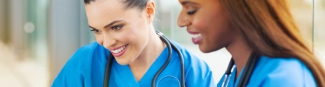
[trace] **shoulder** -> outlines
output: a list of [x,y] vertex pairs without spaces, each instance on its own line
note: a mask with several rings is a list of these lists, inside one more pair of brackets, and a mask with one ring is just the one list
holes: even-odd
[[186,63],[194,64],[192,63],[195,62],[197,63],[195,64],[204,64],[201,66],[206,66],[208,65],[204,62],[206,61],[204,61],[196,56],[196,55],[192,53],[182,46],[176,42],[174,41],[170,42],[173,43],[179,50],[183,56],[185,64]]
[[215,87],[215,85],[211,69],[210,68],[207,63],[203,60],[199,58],[195,55],[182,46],[176,42],[172,41],[171,43],[173,43],[180,51],[183,57],[184,62],[185,64],[184,69],[185,67],[185,77],[187,81],[186,80],[186,85],[189,87]]
[[66,68],[75,67],[72,69],[86,70],[87,72],[87,69],[94,65],[92,62],[97,61],[106,61],[107,59],[106,57],[110,54],[108,50],[107,50],[102,46],[97,43],[98,42],[94,42],[89,44],[88,44],[79,48],[72,56],[67,62],[63,69],[62,69],[63,71],[65,67]]
[[96,52],[105,52],[105,48],[97,43],[98,42],[94,42],[89,44],[88,44],[79,48],[73,55],[70,60],[73,60],[77,58],[81,58],[88,57],[92,55]]
[[185,67],[189,68],[192,67],[192,68],[195,67],[202,68],[206,68],[207,70],[211,70],[210,69],[206,62],[198,57],[194,54],[189,51],[185,48],[176,42],[174,41],[171,42],[178,48],[182,55],[184,59]]
[[[266,85],[273,86],[293,86],[297,87],[304,86],[311,86],[311,87],[315,86],[315,81],[311,72],[307,66],[301,61],[296,58],[278,58],[274,57],[262,56],[259,61],[254,71],[255,74],[256,77],[262,79],[263,83]],[[258,76],[256,76],[256,75],[260,75]]]
[[68,61],[67,64],[72,63],[79,63],[92,62],[89,60],[97,60],[103,57],[108,55],[109,53],[109,51],[102,46],[100,45],[96,42],[92,42],[92,43],[86,45],[79,48],[71,57]]
[[[56,87],[56,86],[65,84],[68,85],[70,84],[72,87],[72,84],[78,85],[78,83],[82,83],[83,82],[80,82],[89,77],[85,77],[85,76],[89,76],[91,73],[93,66],[98,66],[100,65],[95,65],[93,64],[98,64],[102,62],[107,62],[101,60],[105,60],[106,57],[109,53],[110,52],[96,42],[94,42],[89,44],[88,44],[79,48],[71,57],[66,63],[57,76],[52,85],[52,86]],[[100,62],[98,63],[91,63],[94,62]]]

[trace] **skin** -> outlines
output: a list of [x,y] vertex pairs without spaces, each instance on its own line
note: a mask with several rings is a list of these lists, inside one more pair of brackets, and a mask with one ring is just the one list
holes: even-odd
[[182,6],[182,10],[180,13],[178,20],[178,25],[181,27],[188,27],[186,28],[188,32],[193,32],[201,34],[200,40],[198,44],[201,51],[205,53],[216,51],[224,47],[229,51],[233,58],[237,67],[237,72],[236,78],[240,72],[245,65],[251,53],[251,49],[247,44],[247,43],[242,36],[239,30],[232,27],[232,24],[230,23],[229,16],[224,8],[219,1],[220,0],[179,0],[179,1]]
[[85,5],[86,12],[90,28],[94,31],[97,42],[112,52],[113,49],[123,46],[128,46],[124,49],[126,50],[124,54],[120,56],[116,56],[114,55],[117,62],[122,65],[129,65],[134,76],[138,81],[140,80],[165,47],[164,43],[160,39],[156,34],[152,23],[153,21],[155,9],[155,4],[153,1],[149,0],[147,6],[143,9],[138,9],[137,7],[131,8],[126,9],[124,3],[118,0],[98,0]]

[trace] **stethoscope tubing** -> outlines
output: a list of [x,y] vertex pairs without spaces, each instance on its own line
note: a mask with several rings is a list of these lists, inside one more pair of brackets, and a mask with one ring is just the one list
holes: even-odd
[[[184,63],[183,56],[180,51],[175,45],[170,43],[170,42],[167,38],[167,37],[163,35],[164,34],[156,30],[156,33],[160,36],[159,38],[167,45],[168,51],[168,57],[164,64],[158,71],[155,75],[153,80],[152,81],[152,87],[155,87],[156,85],[155,83],[157,79],[160,74],[167,66],[171,59],[172,53],[172,48],[177,51],[177,52],[179,55],[181,67],[181,87],[185,87],[185,74]],[[111,69],[114,56],[111,55],[113,54],[111,54],[107,62],[106,67],[104,78],[104,85],[102,86],[107,87],[109,86],[110,78],[110,73]]]
[[[184,63],[183,56],[178,48],[173,44],[170,44],[170,42],[172,42],[168,40],[170,39],[166,39],[168,38],[160,32],[156,30],[156,32],[165,43],[170,45],[171,45],[171,46],[175,51],[176,49],[176,51],[179,55],[180,60],[181,72],[181,87],[185,87],[185,71],[184,66],[185,64]],[[171,48],[169,47],[168,46],[168,45],[166,46],[168,47],[169,50]],[[155,84],[155,81],[152,81],[154,82],[151,84]],[[157,77],[156,76],[154,77],[157,78],[158,76],[157,74]],[[154,86],[152,85],[152,87],[156,87]],[[171,50],[170,53],[172,52]],[[155,79],[154,79],[155,80],[157,79]]]
[[229,83],[231,75],[231,73],[234,67],[234,63],[235,64],[233,59],[232,57],[228,65],[227,69],[225,73],[225,77],[223,78],[225,78],[222,84],[222,87],[227,87]]
[[172,49],[170,43],[165,39],[167,38],[165,38],[161,36],[160,35],[161,40],[163,40],[167,46],[168,50],[168,57],[165,63],[164,64],[158,71],[155,75],[153,80],[152,81],[152,87],[155,87],[157,85],[155,83],[157,79],[155,78],[159,78],[158,77],[160,74],[167,66],[170,61],[172,54]]
[[242,76],[240,80],[239,81],[238,85],[239,87],[243,87],[247,85],[249,82],[251,76],[254,70],[259,59],[259,57],[258,59],[259,55],[253,52],[251,53],[253,54],[251,54],[249,59],[247,63],[246,64],[247,67],[246,67]]
[[[239,79],[238,87],[245,87],[248,83],[253,72],[259,59],[258,57],[260,57],[260,55],[253,52],[252,52],[249,58],[247,64],[246,62],[245,68],[242,75],[240,81]],[[231,59],[227,69],[225,73],[225,77],[223,83],[222,82],[222,87],[227,87],[229,83],[230,78],[232,71],[233,67],[235,64],[234,60],[232,57]]]
[[104,85],[102,86],[107,87],[108,87],[110,80],[110,75],[111,71],[110,73],[111,69],[111,68],[114,56],[111,54],[110,55],[110,56],[107,62],[105,71],[104,80]]

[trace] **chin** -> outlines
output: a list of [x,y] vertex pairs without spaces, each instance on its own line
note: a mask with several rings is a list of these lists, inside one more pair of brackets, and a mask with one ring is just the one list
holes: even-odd
[[204,53],[207,53],[212,52],[207,48],[203,47],[199,46],[200,51]]
[[199,45],[199,47],[200,51],[204,53],[208,53],[216,51],[220,49],[221,48],[216,49],[210,46],[205,46]]
[[120,60],[116,59],[117,63],[121,65],[128,65],[129,63],[129,61],[124,60]]

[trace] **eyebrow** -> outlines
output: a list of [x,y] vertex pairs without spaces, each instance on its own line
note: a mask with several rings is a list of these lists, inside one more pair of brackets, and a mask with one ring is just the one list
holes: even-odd
[[190,0],[183,0],[181,3],[182,5],[191,4],[196,4]]
[[[122,20],[117,20],[113,21],[110,23],[104,26],[104,28],[106,28],[115,24],[116,23],[124,21]],[[90,28],[95,29],[97,28],[95,28],[89,25]],[[97,30],[98,30],[99,29],[97,29]]]
[[103,27],[106,28],[115,24],[116,23],[124,21],[122,20],[116,20],[110,23]]
[[92,29],[94,29],[99,30],[95,28],[89,25],[89,27]]

